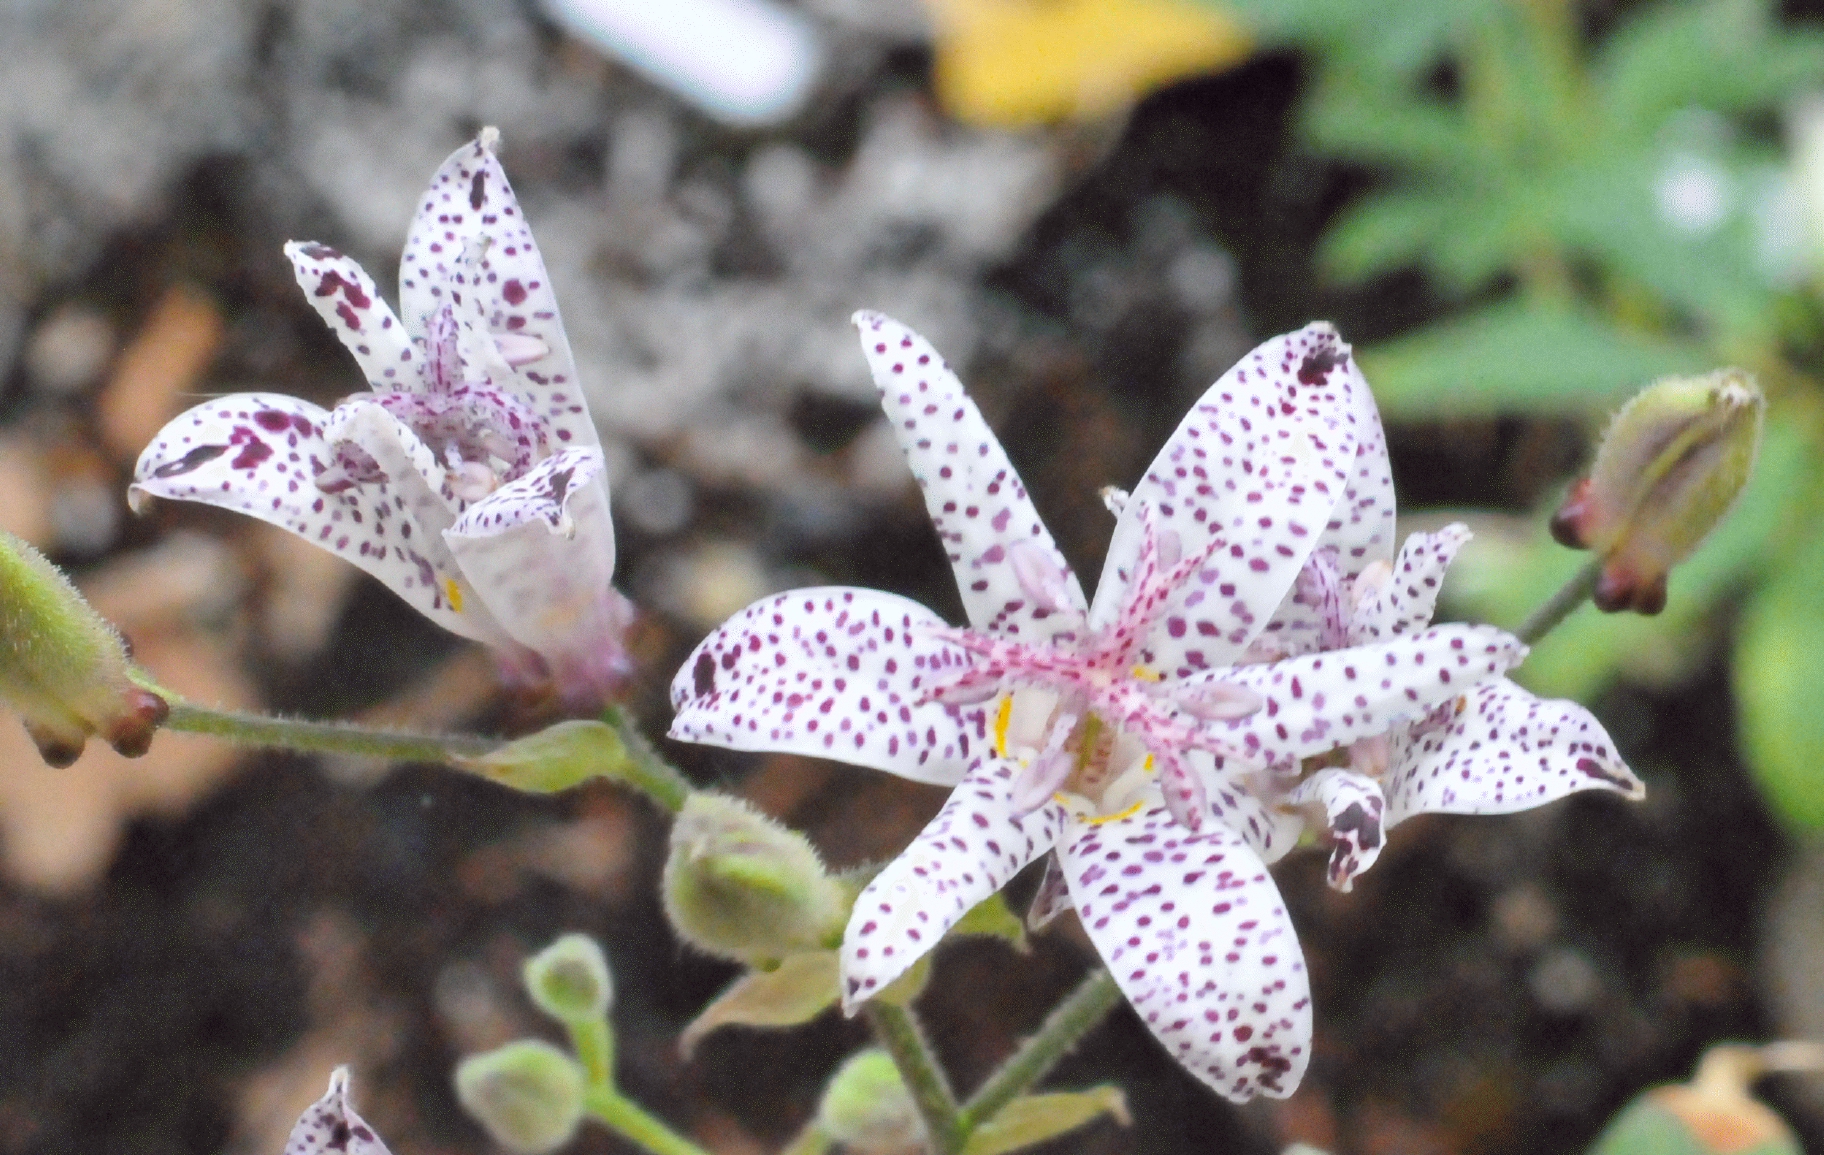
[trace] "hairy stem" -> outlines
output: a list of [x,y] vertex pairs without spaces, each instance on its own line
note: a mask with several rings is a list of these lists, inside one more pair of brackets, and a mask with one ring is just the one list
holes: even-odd
[[1602,565],[1599,558],[1588,563],[1527,618],[1515,635],[1526,645],[1533,645],[1561,623],[1590,597],[1594,590]]
[[877,998],[866,1005],[866,1015],[877,1040],[890,1056],[924,1121],[932,1150],[937,1155],[957,1155],[963,1144],[955,1100],[946,1078],[918,1022],[909,1009]]
[[164,698],[171,707],[164,729],[210,735],[240,744],[312,753],[334,753],[403,761],[450,764],[457,758],[483,755],[499,745],[496,740],[460,735],[435,735],[369,728],[343,723],[315,722],[240,711],[221,710],[195,704],[155,682],[145,671],[133,670],[133,681]]
[[636,723],[619,706],[609,706],[603,711],[602,720],[613,729],[621,741],[633,769],[628,779],[672,814],[679,813],[693,789],[687,779],[658,752],[639,729]]
[[593,1087],[586,1093],[585,1108],[591,1116],[630,1142],[655,1155],[710,1155],[705,1149],[678,1133],[630,1099],[609,1088]]
[[978,1127],[992,1118],[1006,1105],[1033,1085],[1120,1001],[1121,991],[1107,971],[1098,967],[1050,1013],[1038,1031],[1032,1035],[981,1086],[959,1110],[958,1127],[965,1139]]

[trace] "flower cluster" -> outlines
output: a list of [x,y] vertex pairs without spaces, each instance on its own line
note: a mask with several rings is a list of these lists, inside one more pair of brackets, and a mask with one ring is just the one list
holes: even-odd
[[285,250],[309,300],[355,358],[371,388],[328,411],[301,399],[273,394],[232,394],[196,406],[167,425],[139,458],[130,497],[136,504],[151,496],[198,501],[249,514],[303,536],[370,572],[435,623],[497,649],[508,672],[521,681],[549,681],[576,706],[593,703],[626,671],[623,636],[632,608],[610,585],[615,555],[603,456],[585,404],[547,271],[494,151],[498,133],[489,128],[446,160],[433,178],[407,236],[400,272],[400,321],[356,262],[324,244],[293,242]]
[[916,334],[878,313],[855,317],[878,388],[951,561],[970,623],[959,630],[906,598],[852,587],[799,590],[757,602],[703,641],[673,683],[674,737],[738,748],[832,757],[955,789],[940,813],[858,898],[842,944],[843,1002],[851,1012],[926,954],[962,915],[1037,858],[1052,853],[1031,917],[1037,924],[1072,906],[1137,1013],[1178,1061],[1229,1099],[1289,1095],[1310,1059],[1310,988],[1294,930],[1267,869],[1312,822],[1334,845],[1329,878],[1342,889],[1377,856],[1387,828],[1420,811],[1496,814],[1589,788],[1641,794],[1598,722],[1574,703],[1538,701],[1502,676],[1526,654],[1516,638],[1486,626],[1429,624],[1440,579],[1466,532],[1415,535],[1395,557],[1393,488],[1378,413],[1347,345],[1324,323],[1266,342],[1217,382],[1184,420],[1132,493],[1110,492],[1118,520],[1093,602],[1086,599],[993,434],[940,356]]

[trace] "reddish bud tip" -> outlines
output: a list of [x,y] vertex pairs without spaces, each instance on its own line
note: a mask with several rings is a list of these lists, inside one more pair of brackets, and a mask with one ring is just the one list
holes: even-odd
[[1568,548],[1577,549],[1590,548],[1585,525],[1591,515],[1590,505],[1587,499],[1592,479],[1586,477],[1575,483],[1550,521],[1550,532],[1555,541]]
[[111,720],[103,736],[116,751],[126,757],[139,757],[146,754],[156,730],[169,718],[170,708],[167,702],[157,694],[135,687],[125,692],[121,713]]
[[1600,572],[1592,594],[1592,601],[1601,612],[1612,613],[1630,610],[1648,616],[1660,613],[1665,608],[1668,592],[1668,578],[1664,572],[1649,576],[1639,575],[1625,566],[1612,562]]

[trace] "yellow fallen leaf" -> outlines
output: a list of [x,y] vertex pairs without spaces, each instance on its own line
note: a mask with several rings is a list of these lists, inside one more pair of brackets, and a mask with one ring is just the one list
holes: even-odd
[[937,34],[936,80],[939,99],[956,119],[985,126],[1016,127],[1067,119],[1092,119],[1117,113],[1150,90],[1179,79],[1220,70],[1245,58],[1252,45],[1237,22],[1217,9],[1191,0],[927,0]]

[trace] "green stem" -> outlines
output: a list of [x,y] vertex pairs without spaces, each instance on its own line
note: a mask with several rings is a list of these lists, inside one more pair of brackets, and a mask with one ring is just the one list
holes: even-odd
[[605,1087],[593,1087],[585,1093],[585,1109],[599,1121],[626,1139],[654,1155],[710,1155],[706,1150],[678,1133],[634,1102]]
[[1588,563],[1534,612],[1516,632],[1516,636],[1527,645],[1533,645],[1563,621],[1589,598],[1593,592],[1603,564],[1599,559]]
[[632,767],[627,779],[672,813],[679,813],[694,788],[677,769],[661,756],[632,720],[620,707],[610,705],[603,711],[602,720],[613,729],[621,741]]
[[314,722],[239,711],[219,710],[192,703],[157,683],[143,671],[132,670],[132,678],[138,685],[163,697],[171,707],[163,729],[206,734],[244,745],[284,749],[299,752],[355,755],[400,761],[451,764],[458,758],[483,755],[500,745],[494,740],[468,736],[423,734],[366,728],[344,723]]
[[874,1035],[893,1061],[925,1123],[933,1151],[940,1155],[956,1155],[961,1151],[963,1135],[959,1127],[956,1102],[947,1080],[917,1020],[908,1008],[876,998],[866,1005],[866,1014]]
[[605,1019],[585,1019],[565,1023],[574,1053],[585,1071],[592,1087],[612,1089],[615,1051],[613,1032]]
[[1024,1091],[1031,1087],[1123,998],[1118,987],[1106,970],[1096,969],[1052,1011],[1038,1031],[1029,1037],[982,1085],[959,1110],[957,1126],[965,1139]]

